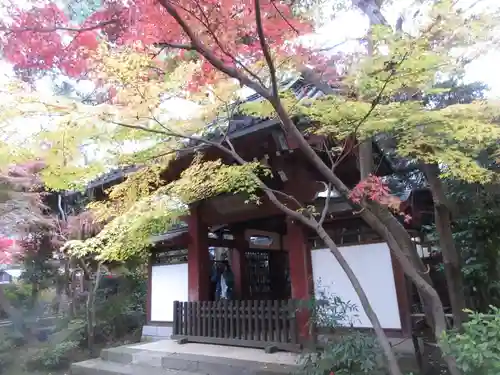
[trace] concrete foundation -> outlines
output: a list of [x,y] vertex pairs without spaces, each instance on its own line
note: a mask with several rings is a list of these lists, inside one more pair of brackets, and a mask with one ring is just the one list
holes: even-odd
[[[143,336],[148,342],[103,350],[100,358],[72,364],[71,375],[209,375],[281,375],[297,373],[299,355],[287,352],[267,353],[261,349],[257,349],[193,343],[180,344],[172,340],[161,340],[162,336],[169,336],[169,327],[156,327],[146,326],[143,330]],[[410,340],[391,339],[393,345],[400,358],[401,364],[404,369],[416,373],[415,362]]]
[[100,358],[72,364],[71,375],[178,375],[282,375],[295,373],[297,369],[297,355],[290,353],[266,353],[260,349],[239,348],[214,345],[188,343],[183,345],[171,340],[158,341],[103,350]]
[[165,340],[169,340],[173,332],[173,328],[170,326],[145,325],[144,325],[142,329],[141,341],[147,342],[154,341]]

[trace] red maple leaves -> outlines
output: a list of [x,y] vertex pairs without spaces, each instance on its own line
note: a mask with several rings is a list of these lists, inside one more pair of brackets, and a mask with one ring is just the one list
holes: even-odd
[[0,238],[0,264],[11,264],[13,260],[13,252],[11,251],[14,246],[15,241],[9,238]]
[[0,28],[3,32],[2,39],[2,47],[5,57],[18,69],[47,70],[57,68],[61,70],[66,74],[73,76],[80,74],[84,67],[83,63],[88,56],[87,49],[97,48],[96,31],[86,31],[78,32],[73,38],[69,34],[69,20],[65,13],[55,4],[48,4],[42,7],[34,7],[27,11],[22,11],[18,9],[11,9],[11,19],[8,23],[4,22]]
[[[189,50],[192,42],[177,20],[167,11],[165,3],[171,6],[203,46],[224,63],[233,67],[242,68],[262,59],[263,54],[256,27],[255,0],[144,0],[122,3],[115,0],[107,0],[99,11],[92,14],[80,25],[72,24],[69,18],[54,2],[25,11],[14,8],[10,9],[11,21],[0,26],[4,56],[19,69],[58,69],[67,75],[77,77],[85,73],[89,66],[90,52],[96,49],[101,39],[117,45],[132,45],[146,49],[160,45],[168,49],[170,56],[180,56],[183,46]],[[299,58],[292,41],[300,35],[311,31],[311,24],[294,16],[289,6],[280,1],[272,0],[260,0],[260,8],[264,33],[274,55],[286,55],[292,58]],[[216,70],[205,60],[197,78],[200,84],[215,78]]]
[[400,211],[400,206],[402,202],[399,198],[391,194],[388,186],[381,177],[371,174],[365,179],[360,181],[350,192],[349,197],[353,203],[359,204],[364,199],[376,202],[388,207],[393,212],[402,215],[405,222],[409,222],[412,218]]

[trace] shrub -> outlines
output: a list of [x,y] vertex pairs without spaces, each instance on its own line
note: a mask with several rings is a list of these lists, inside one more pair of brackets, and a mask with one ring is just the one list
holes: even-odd
[[0,374],[6,372],[4,371],[13,361],[12,350],[14,346],[14,342],[9,335],[3,332],[0,336]]
[[332,294],[328,294],[323,290],[318,290],[318,297],[309,303],[311,310],[311,323],[329,330],[332,334],[325,337],[323,348],[317,352],[304,354],[301,358],[302,374],[307,375],[327,375],[331,373],[356,375],[367,374],[374,375],[383,373],[384,364],[382,352],[375,337],[371,334],[363,333],[352,328],[357,318],[357,307],[349,301],[344,301],[339,297]]
[[29,308],[32,298],[32,289],[30,285],[26,283],[16,283],[14,284],[9,284],[4,286],[4,291],[6,297],[9,301],[15,308],[24,309]]
[[340,335],[328,341],[320,352],[304,354],[301,359],[302,369],[304,375],[324,375],[332,372],[337,375],[344,374],[355,375],[368,374],[372,375],[385,373],[383,369],[383,359],[381,350],[374,336],[354,330],[349,330],[344,334]]
[[146,314],[144,308],[146,304],[146,295],[147,285],[145,276],[140,272],[128,272],[123,275],[115,279],[116,286],[112,288],[113,284],[110,280],[104,279],[97,297],[96,304],[96,342],[103,342],[120,341],[136,331],[139,332],[145,321]]
[[67,368],[71,362],[72,355],[78,347],[79,343],[75,341],[64,341],[53,345],[45,345],[28,351],[26,360],[25,361],[25,366],[27,370],[31,371],[44,369],[49,370],[55,370]]
[[468,311],[470,313],[469,320],[463,326],[461,332],[454,330],[444,335],[441,341],[441,345],[443,352],[454,356],[460,369],[467,375],[496,375],[500,374],[500,308],[491,306],[490,314],[486,314]]

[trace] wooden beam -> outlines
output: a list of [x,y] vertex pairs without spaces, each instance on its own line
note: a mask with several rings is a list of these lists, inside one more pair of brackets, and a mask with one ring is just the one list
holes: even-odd
[[200,210],[196,206],[191,208],[191,212],[188,221],[189,242],[188,245],[188,293],[189,301],[203,301],[210,300],[210,275],[211,271],[208,247],[208,226],[202,221]]
[[[312,265],[311,252],[309,247],[305,227],[289,219],[287,221],[287,233],[284,237],[285,247],[289,254],[289,262],[291,283],[292,295],[292,300],[309,301],[313,295],[313,284]],[[310,311],[304,307],[297,312],[298,331],[302,340],[309,341],[311,337],[309,327]]]

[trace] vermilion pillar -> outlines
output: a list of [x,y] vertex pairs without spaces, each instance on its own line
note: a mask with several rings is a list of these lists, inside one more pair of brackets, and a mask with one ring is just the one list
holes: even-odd
[[[298,300],[307,301],[311,300],[313,292],[313,279],[312,270],[311,251],[309,247],[305,230],[301,225],[291,220],[287,220],[287,233],[284,238],[285,248],[289,254],[289,260],[292,298]],[[310,339],[309,321],[310,317],[310,311],[306,308],[302,308],[297,314],[298,328],[300,336],[304,339]]]
[[248,247],[248,243],[245,239],[243,231],[239,231],[234,233],[234,237],[236,245],[234,249],[232,249],[231,254],[231,265],[234,277],[234,298],[239,299],[245,299],[246,271],[246,263],[245,252]]
[[208,247],[208,226],[202,222],[199,207],[191,207],[188,219],[189,244],[188,245],[188,292],[190,301],[205,301],[210,299],[210,271],[211,271]]

